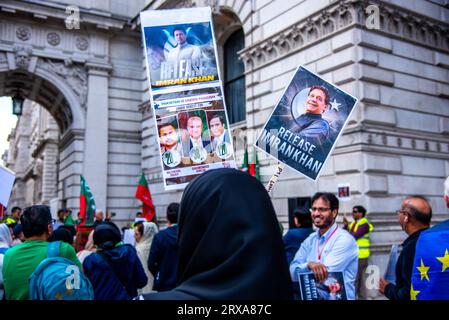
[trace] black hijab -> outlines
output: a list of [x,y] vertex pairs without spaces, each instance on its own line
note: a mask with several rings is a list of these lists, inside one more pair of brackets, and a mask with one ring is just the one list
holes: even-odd
[[119,229],[114,223],[110,222],[103,222],[105,223],[98,224],[95,229],[93,236],[94,243],[99,249],[104,250],[109,250],[115,247],[115,245],[121,241],[121,234]]
[[54,231],[53,232],[48,239],[48,242],[61,241],[68,243],[68,244],[73,245],[73,237],[72,233],[68,229],[60,227]]
[[177,287],[170,291],[146,295],[147,299],[292,299],[291,282],[280,231],[271,201],[263,185],[256,179],[247,174],[234,169],[218,169],[206,172],[191,182],[185,190],[181,202],[178,235],[179,256],[177,280]]

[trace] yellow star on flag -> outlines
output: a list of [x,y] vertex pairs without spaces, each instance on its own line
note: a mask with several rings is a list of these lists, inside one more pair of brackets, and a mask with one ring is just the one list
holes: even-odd
[[442,272],[444,272],[448,267],[449,269],[449,256],[448,249],[446,249],[443,257],[437,257],[437,258],[442,264]]
[[420,273],[421,279],[422,281],[425,277],[429,282],[430,280],[427,273],[430,268],[425,266],[422,259],[421,260],[421,265],[418,267],[416,268],[418,269]]
[[413,285],[411,285],[411,290],[410,292],[411,300],[417,300],[417,295],[421,292],[413,289]]

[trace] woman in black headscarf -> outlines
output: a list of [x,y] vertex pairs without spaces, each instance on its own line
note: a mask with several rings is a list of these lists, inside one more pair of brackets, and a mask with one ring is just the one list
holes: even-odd
[[61,226],[52,233],[48,239],[48,242],[61,241],[65,242],[73,246],[74,242],[73,236],[71,232],[66,228],[64,228]]
[[147,277],[134,247],[122,243],[120,229],[113,222],[105,222],[96,226],[93,236],[93,241],[97,248],[97,251],[87,256],[83,262],[83,268],[84,272],[89,279],[94,289],[94,300],[130,300],[136,297],[138,294],[137,290],[145,286],[147,282]]
[[181,201],[178,237],[179,255],[177,281],[177,286],[171,291],[143,295],[145,299],[259,299],[292,299],[292,291],[290,278],[281,236],[271,201],[263,185],[256,179],[247,174],[234,169],[218,169],[204,173],[189,184],[185,190]]

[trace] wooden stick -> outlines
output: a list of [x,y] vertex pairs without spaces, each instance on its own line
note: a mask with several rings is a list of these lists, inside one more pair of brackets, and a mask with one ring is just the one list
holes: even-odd
[[270,179],[266,186],[266,189],[269,194],[271,190],[276,182],[277,182],[278,178],[284,169],[284,165],[281,163],[279,163],[275,173],[273,175]]

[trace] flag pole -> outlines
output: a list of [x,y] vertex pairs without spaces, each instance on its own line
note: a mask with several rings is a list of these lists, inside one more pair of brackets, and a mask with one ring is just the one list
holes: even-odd
[[270,179],[266,186],[266,189],[269,194],[274,185],[277,181],[280,175],[284,169],[284,165],[282,163],[278,163],[277,169],[276,170],[272,177]]

